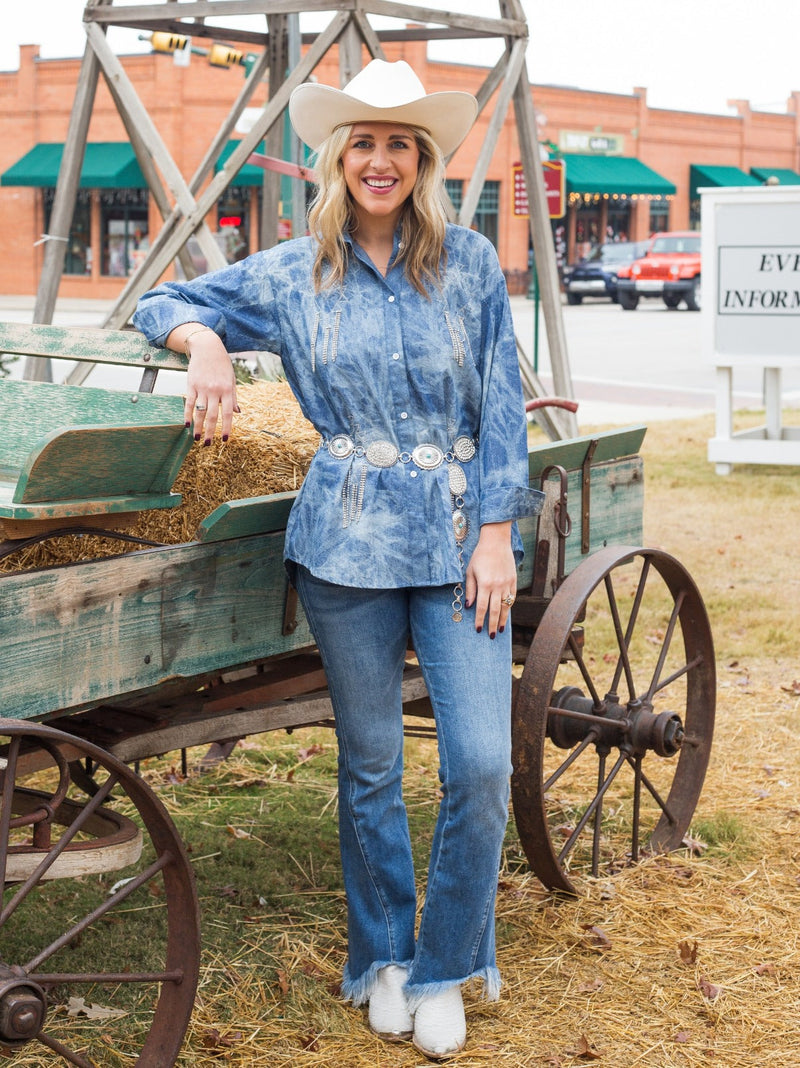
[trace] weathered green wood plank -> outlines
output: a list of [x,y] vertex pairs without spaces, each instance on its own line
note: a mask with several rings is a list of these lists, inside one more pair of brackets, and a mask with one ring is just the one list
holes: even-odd
[[176,473],[192,442],[191,433],[181,425],[168,424],[134,427],[79,427],[51,432],[29,455],[21,471],[14,496],[14,503],[61,502],[80,500],[103,502],[118,498],[136,506],[136,498],[159,497],[169,493]]
[[213,511],[198,527],[197,537],[200,542],[209,542],[285,530],[290,510],[297,495],[296,491],[282,493],[226,502]]
[[298,626],[291,635],[282,635],[284,606],[288,581],[282,562],[283,532],[205,545],[195,543],[132,553],[125,556],[3,576],[0,581],[0,717],[43,718],[60,710],[70,711],[96,706],[109,699],[150,689],[173,679],[185,679],[190,690],[192,678],[208,672],[249,664],[313,644],[302,611],[298,608]]
[[0,322],[0,352],[25,356],[38,356],[98,363],[152,367],[158,369],[187,370],[188,362],[185,356],[164,349],[152,347],[140,332],[111,330],[96,328],[61,327],[52,325]]
[[0,384],[0,468],[21,468],[32,449],[52,430],[90,424],[105,426],[139,426],[170,423],[183,427],[183,400],[177,396],[118,391],[93,387],[1,379]]
[[[590,542],[588,554],[581,553],[582,524],[581,517],[581,495],[582,473],[580,469],[568,472],[567,497],[567,509],[572,521],[572,530],[565,543],[565,573],[572,571],[584,557],[609,544],[642,545],[644,492],[643,463],[639,456],[592,465],[590,476]],[[532,584],[538,521],[534,516],[520,521],[519,526],[525,548],[525,556],[518,578],[519,588],[526,588]]]
[[543,470],[552,464],[556,464],[570,471],[581,467],[592,440],[597,442],[591,462],[599,464],[614,459],[634,455],[638,452],[646,431],[646,426],[634,426],[627,428],[617,429],[557,442],[549,442],[533,447],[529,452],[529,475],[532,485],[536,485]]

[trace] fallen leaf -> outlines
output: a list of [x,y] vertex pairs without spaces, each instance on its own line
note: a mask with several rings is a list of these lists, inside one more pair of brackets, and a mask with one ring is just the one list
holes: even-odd
[[682,841],[682,845],[689,850],[692,855],[696,856],[700,856],[707,847],[700,839],[685,835]]
[[680,957],[682,962],[686,964],[692,964],[696,963],[698,945],[697,941],[689,942],[683,939],[679,944]]
[[581,924],[582,929],[587,932],[588,940],[590,944],[603,951],[611,948],[612,944],[610,937],[600,927],[590,924]]
[[287,972],[282,969],[278,969],[277,975],[278,985],[283,996],[287,995],[289,991],[289,978]]
[[604,984],[600,978],[594,978],[596,979],[581,984],[578,988],[578,993],[593,993],[603,988]]
[[584,1060],[596,1060],[600,1059],[602,1055],[583,1033],[582,1033],[573,1052],[574,1056]]
[[223,1035],[217,1028],[209,1028],[204,1032],[202,1042],[203,1046],[207,1049],[218,1049],[231,1048],[241,1042],[242,1038],[242,1032],[233,1032]]
[[71,1016],[84,1016],[89,1019],[97,1020],[114,1018],[126,1015],[125,1011],[120,1009],[113,1009],[100,1006],[93,1004],[87,1004],[83,997],[69,997],[67,1005],[67,1013]]
[[770,963],[763,963],[754,967],[753,971],[757,975],[776,975],[776,968],[774,964]]
[[307,748],[302,749],[298,751],[298,758],[300,762],[305,762],[313,756],[318,754],[324,751],[324,748],[321,744],[315,743]]
[[702,976],[698,981],[697,986],[703,997],[710,1001],[714,1001],[723,991],[722,987],[711,982],[706,976]]
[[251,837],[248,831],[228,825],[226,827],[228,834],[235,838],[242,839],[247,839]]
[[679,1043],[683,1043],[689,1041],[691,1037],[690,1032],[686,1031],[679,1031],[674,1037],[674,1041]]

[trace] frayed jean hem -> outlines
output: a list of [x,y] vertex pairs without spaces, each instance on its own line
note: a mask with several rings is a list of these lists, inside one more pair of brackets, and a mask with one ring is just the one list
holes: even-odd
[[356,979],[350,978],[348,966],[345,966],[341,990],[342,996],[345,1001],[350,1001],[356,1008],[367,1003],[376,986],[378,973],[381,969],[390,965],[394,965],[409,970],[412,961],[396,961],[388,960],[381,962],[377,962],[371,965],[369,969]]
[[404,988],[409,1011],[413,1015],[422,1001],[457,986],[461,986],[473,980],[482,980],[484,987],[483,993],[486,1001],[497,1001],[500,995],[501,981],[500,973],[496,967],[487,967],[459,980],[449,980],[418,984],[407,983]]

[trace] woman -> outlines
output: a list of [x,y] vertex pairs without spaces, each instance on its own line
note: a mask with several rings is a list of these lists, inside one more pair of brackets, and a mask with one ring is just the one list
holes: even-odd
[[[297,134],[316,151],[317,193],[309,214],[309,234],[189,283],[165,283],[142,298],[134,322],[152,341],[190,355],[185,413],[196,439],[209,443],[219,420],[226,440],[237,401],[229,351],[267,350],[279,353],[296,398],[323,438],[288,520],[285,554],[325,667],[335,714],[339,751],[340,844],[348,905],[348,954],[342,993],[356,1005],[368,1004],[369,1026],[386,1040],[412,1039],[422,1054],[440,1060],[463,1048],[467,1032],[460,986],[469,978],[483,979],[488,998],[497,998],[501,981],[495,964],[494,901],[509,800],[511,654],[509,616],[522,546],[513,520],[539,511],[542,494],[528,488],[526,432],[513,330],[505,283],[492,245],[476,232],[447,224],[443,206],[443,158],[463,141],[478,111],[474,97],[458,92],[427,94],[408,64],[373,61],[343,90],[305,83],[291,94],[290,116]],[[417,903],[408,826],[402,796],[403,739],[401,677],[410,642],[420,663],[436,717],[442,794],[419,929],[414,935]]]

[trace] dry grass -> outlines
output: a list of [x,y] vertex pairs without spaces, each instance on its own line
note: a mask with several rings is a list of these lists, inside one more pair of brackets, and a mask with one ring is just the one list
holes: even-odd
[[[666,857],[651,857],[609,879],[588,880],[579,899],[557,899],[522,865],[515,830],[510,828],[498,900],[498,954],[504,985],[501,1001],[489,1005],[467,991],[469,1042],[453,1063],[466,1068],[481,1066],[568,1068],[594,1063],[611,1068],[792,1068],[800,1062],[800,910],[800,845],[800,687],[795,634],[798,578],[796,568],[797,474],[792,468],[741,467],[722,479],[704,459],[710,419],[654,424],[645,439],[645,542],[673,553],[695,577],[708,603],[718,654],[718,709],[711,765],[690,833],[694,847]],[[424,1060],[411,1046],[387,1046],[369,1035],[362,1012],[342,1003],[337,990],[344,959],[344,903],[340,888],[317,890],[311,877],[300,909],[268,908],[246,922],[246,934],[225,939],[226,911],[204,900],[203,921],[217,948],[204,955],[198,999],[179,1065],[205,1068],[222,1063],[255,1068],[417,1068]],[[421,807],[433,807],[436,758],[434,743],[414,739],[409,746],[408,794]],[[334,777],[319,771],[320,812],[330,812]],[[289,863],[283,854],[267,851],[265,864]],[[246,751],[236,750],[243,777],[249,775]],[[296,732],[290,745],[308,745],[309,732]],[[321,826],[311,830],[330,848],[332,841]],[[240,774],[235,763],[217,774]],[[180,790],[171,805],[181,808]]]

